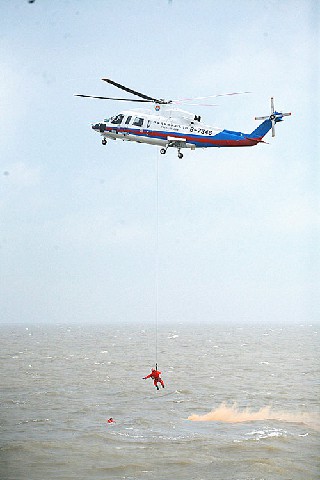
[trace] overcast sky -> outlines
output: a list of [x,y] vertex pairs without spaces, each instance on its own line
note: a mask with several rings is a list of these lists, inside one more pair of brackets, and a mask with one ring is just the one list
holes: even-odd
[[[36,0],[32,5],[26,0],[0,0],[0,221],[1,323],[130,322],[154,322],[155,316],[156,214],[156,166],[159,161],[159,322],[313,322],[318,321],[319,217],[319,3],[311,0],[220,1],[210,0],[118,0]],[[216,99],[217,107],[188,107],[210,125],[249,133],[259,125],[253,118],[270,113],[270,97],[274,95],[276,108],[293,114],[276,127],[276,137],[266,136],[268,143],[249,148],[186,151],[181,161],[173,149],[161,157],[156,147],[126,142],[108,142],[106,147],[89,125],[132,105],[73,97],[74,93],[119,96],[120,91],[100,80],[105,76],[151,96],[166,98],[195,97],[235,91],[249,91],[253,94]]]

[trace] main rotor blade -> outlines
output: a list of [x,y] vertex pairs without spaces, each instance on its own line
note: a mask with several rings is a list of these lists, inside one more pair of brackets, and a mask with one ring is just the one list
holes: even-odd
[[125,86],[106,78],[103,78],[102,80],[114,86],[127,92],[140,97],[151,102],[164,104],[165,103],[170,103],[170,101],[161,100],[148,96]]
[[96,96],[80,94],[74,94],[74,96],[82,97],[87,98],[92,98],[99,99],[110,100],[136,102],[149,103],[153,103],[153,101],[151,100],[142,100],[134,99],[116,98],[112,97]]
[[[217,107],[221,105],[215,104],[197,103],[189,103],[188,102],[187,107],[192,106],[200,106],[213,107]],[[186,103],[182,101],[180,102],[176,101],[172,101],[173,104],[176,105],[183,105]]]
[[224,96],[230,96],[244,94],[249,94],[252,92],[233,92],[233,93],[215,94],[217,95],[206,96],[190,98],[176,99],[171,102],[185,102],[199,100],[204,100],[210,98],[216,98]]

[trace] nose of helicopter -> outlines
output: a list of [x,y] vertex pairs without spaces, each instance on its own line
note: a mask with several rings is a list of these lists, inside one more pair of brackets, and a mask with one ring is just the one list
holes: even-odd
[[92,124],[92,129],[96,131],[100,131],[102,133],[104,132],[106,128],[106,124],[102,123]]

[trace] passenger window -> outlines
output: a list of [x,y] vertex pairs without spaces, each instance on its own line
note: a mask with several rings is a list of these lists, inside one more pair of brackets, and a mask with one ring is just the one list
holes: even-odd
[[141,127],[142,125],[143,127],[143,121],[144,119],[139,117],[135,117],[133,124],[133,125]]
[[125,122],[125,124],[129,124],[132,118],[132,116],[128,116]]
[[111,123],[114,124],[121,124],[122,120],[123,120],[124,116],[123,114],[120,114],[116,116],[111,119]]

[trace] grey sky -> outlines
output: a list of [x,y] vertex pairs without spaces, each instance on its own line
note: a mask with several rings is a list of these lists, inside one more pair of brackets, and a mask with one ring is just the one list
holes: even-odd
[[[50,322],[153,321],[155,313],[156,169],[157,155],[159,163],[159,322],[174,321],[318,321],[319,163],[319,7],[316,1],[168,1],[37,0],[32,4],[22,0],[1,0],[0,5],[0,162],[0,216],[1,322]],[[258,125],[253,116],[269,114],[272,94],[277,110],[292,111],[292,116],[276,127],[276,138],[265,137],[270,144],[241,149],[215,149],[188,151],[180,161],[173,150],[161,159],[156,147],[123,142],[109,142],[105,148],[89,125],[130,105],[74,97],[73,93],[118,96],[118,90],[100,81],[106,76],[152,96],[164,98],[181,98],[236,91],[252,91],[251,95],[217,99],[218,108],[188,107],[201,115],[206,123],[249,133]]]

